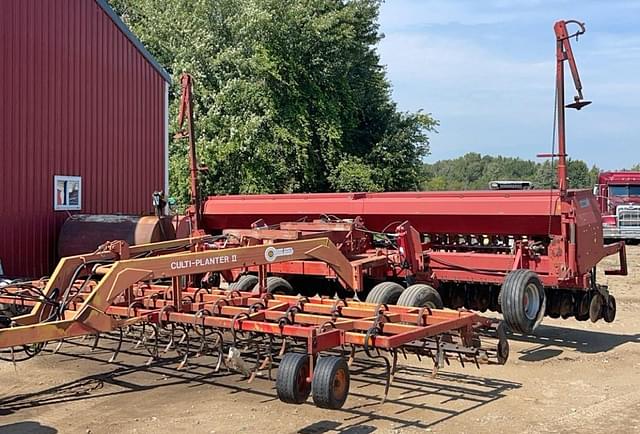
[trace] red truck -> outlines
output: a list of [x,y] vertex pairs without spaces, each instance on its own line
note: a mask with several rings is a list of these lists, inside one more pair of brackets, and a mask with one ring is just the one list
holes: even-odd
[[604,172],[599,175],[598,183],[594,188],[594,193],[597,197],[603,220],[603,234],[605,239],[618,240],[624,240],[632,242],[640,242],[640,172],[634,171],[618,171],[614,172]]

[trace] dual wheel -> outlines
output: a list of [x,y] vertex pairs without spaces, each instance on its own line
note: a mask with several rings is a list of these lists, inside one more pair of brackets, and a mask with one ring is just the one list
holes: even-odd
[[310,372],[310,359],[307,354],[290,352],[285,354],[281,360],[276,379],[276,387],[278,398],[285,403],[298,404],[304,403],[310,394],[317,407],[329,409],[338,409],[342,407],[347,399],[350,383],[349,368],[344,358],[337,356],[327,356],[319,357],[313,374],[313,380],[311,384],[307,382]]
[[437,290],[426,284],[415,284],[406,288],[395,282],[382,282],[373,287],[366,298],[366,303],[379,304],[394,304],[402,306],[421,307],[428,307],[434,309],[443,309],[443,302],[441,297]]
[[[286,280],[280,277],[274,276],[268,276],[266,283],[266,288],[268,293],[286,295],[294,295],[294,290],[291,284]],[[259,289],[259,285],[258,276],[247,274],[241,276],[234,282],[229,285],[229,289],[238,291],[258,293]]]

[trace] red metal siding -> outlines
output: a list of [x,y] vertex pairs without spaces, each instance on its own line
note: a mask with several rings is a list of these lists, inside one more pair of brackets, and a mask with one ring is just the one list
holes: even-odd
[[2,194],[0,208],[0,259],[7,275],[38,276],[48,273],[55,260],[56,237],[67,213],[53,210],[53,175],[82,176],[82,213],[120,213],[141,214],[151,212],[151,193],[164,187],[164,80],[96,2],[87,0],[44,1],[40,0],[0,0],[0,56],[3,73],[0,82],[0,188]]

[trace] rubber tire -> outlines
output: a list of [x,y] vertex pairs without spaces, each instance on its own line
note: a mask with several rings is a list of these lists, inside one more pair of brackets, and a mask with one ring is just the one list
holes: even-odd
[[609,296],[609,301],[603,308],[603,317],[606,323],[611,323],[615,320],[617,308],[616,307],[616,301],[614,296],[610,295]]
[[[281,277],[273,276],[267,277],[266,286],[267,292],[271,294],[296,295],[294,290],[292,286],[288,281]],[[258,294],[259,290],[259,282],[256,282],[251,293]]]
[[258,281],[258,277],[254,275],[243,275],[237,280],[229,285],[228,288],[231,290],[235,290],[245,292],[251,291]]
[[[280,362],[277,373],[276,384],[277,397],[283,402],[291,404],[301,404],[306,401],[311,392],[311,384],[305,382],[309,372],[309,355],[301,353],[290,352],[284,354]],[[306,383],[301,387],[301,381]]]
[[[546,295],[542,284],[537,274],[527,269],[517,269],[508,273],[502,285],[499,301],[501,307],[504,320],[508,327],[513,331],[525,334],[531,334],[538,326],[544,317],[546,304]],[[537,287],[540,298],[539,303],[540,308],[533,320],[526,317],[523,307],[525,290],[531,283]]]
[[497,351],[497,358],[498,364],[503,365],[506,363],[509,357],[510,347],[507,337],[504,323],[499,323],[496,334],[498,338]]
[[[348,395],[350,381],[349,370],[347,363],[343,357],[335,356],[325,356],[319,358],[314,372],[312,384],[312,397],[315,404],[318,408],[335,409],[340,409],[344,404]],[[344,372],[344,377],[346,382],[343,386],[345,392],[341,395],[336,394],[335,387],[334,388],[337,375],[340,371]]]
[[430,286],[425,284],[414,284],[405,289],[401,294],[397,302],[397,304],[401,306],[422,307],[426,306],[432,309],[442,309],[444,305],[441,297],[437,290]]
[[383,282],[374,286],[367,296],[366,299],[366,303],[377,304],[397,304],[399,299],[405,288],[395,282]]

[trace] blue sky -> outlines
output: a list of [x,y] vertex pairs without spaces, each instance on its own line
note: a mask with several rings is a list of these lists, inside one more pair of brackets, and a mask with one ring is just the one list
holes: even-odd
[[[424,110],[440,121],[439,133],[432,137],[431,154],[426,161],[455,157],[470,152],[535,159],[535,153],[550,151],[552,133],[555,75],[555,38],[552,24],[559,19],[576,19],[586,23],[587,31],[577,42],[572,42],[586,98],[594,103],[580,112],[567,110],[568,155],[606,169],[627,167],[640,162],[640,0],[510,0],[386,0],[381,9],[380,30],[385,36],[378,49],[393,86],[393,97],[401,110]],[[567,69],[567,101],[575,94]]]

